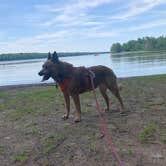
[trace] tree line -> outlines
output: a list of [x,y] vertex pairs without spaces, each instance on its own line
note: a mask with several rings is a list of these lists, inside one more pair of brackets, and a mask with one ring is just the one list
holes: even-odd
[[[47,58],[48,54],[49,53],[10,53],[8,54],[0,54],[0,61],[13,60],[21,60],[34,59]],[[58,56],[61,57],[73,56],[88,55],[93,55],[107,53],[109,52],[72,52],[68,53],[64,52],[60,52],[59,54],[58,52]]]
[[111,53],[117,53],[129,51],[159,51],[166,50],[166,38],[165,36],[161,36],[156,38],[154,37],[147,37],[139,38],[136,40],[131,40],[127,42],[122,44],[118,43],[116,43],[112,44],[111,49]]

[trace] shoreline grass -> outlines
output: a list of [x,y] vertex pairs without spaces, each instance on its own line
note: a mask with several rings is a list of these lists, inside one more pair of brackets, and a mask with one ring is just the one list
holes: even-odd
[[[75,108],[71,100],[71,109],[70,118],[64,122],[61,118],[66,109],[62,93],[59,88],[57,89],[51,84],[46,85],[36,85],[5,87],[1,87],[0,96],[0,158],[2,165],[11,165],[15,166],[20,164],[29,165],[59,165],[72,164],[81,166],[88,165],[116,165],[117,163],[111,155],[104,137],[100,138],[101,133],[98,116],[95,110],[95,106],[93,97],[93,93],[89,92],[81,95],[82,121],[77,124],[73,123]],[[165,126],[166,122],[166,75],[149,76],[126,78],[121,78],[117,81],[123,86],[120,92],[124,102],[125,108],[127,112],[126,116],[120,116],[118,110],[118,103],[112,94],[108,92],[110,99],[110,112],[102,112],[110,134],[114,144],[123,160],[128,165],[138,165],[141,158],[141,165],[147,164],[152,166],[164,164],[165,151],[163,151],[166,141],[166,130]],[[102,96],[97,89],[97,97],[102,109],[105,105]],[[154,163],[154,157],[156,162]]]

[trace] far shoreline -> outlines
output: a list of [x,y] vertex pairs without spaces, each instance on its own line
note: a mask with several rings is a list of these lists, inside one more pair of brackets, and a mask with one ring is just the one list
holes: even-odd
[[[42,53],[36,52],[34,53],[1,53],[0,56],[0,62],[7,61],[28,60],[42,59],[47,58],[48,54],[49,53]],[[109,51],[101,51],[97,52],[58,52],[58,56],[61,57],[70,57],[85,56],[90,55],[90,56],[94,55],[95,56],[99,54],[107,54],[111,52]]]

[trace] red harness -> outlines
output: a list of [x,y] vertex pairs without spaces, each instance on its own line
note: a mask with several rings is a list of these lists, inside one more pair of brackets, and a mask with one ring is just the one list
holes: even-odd
[[[90,90],[91,90],[92,86],[91,88],[91,78],[95,78],[95,73],[90,70],[89,69],[89,74],[84,75],[84,77],[82,81],[83,81],[84,87],[83,88],[85,89],[82,89],[82,93],[83,92]],[[60,87],[63,92],[67,91],[69,83],[71,79],[67,78],[69,79],[65,79],[60,83],[59,84]]]
[[[67,91],[68,85],[70,81],[70,79],[65,79],[60,83],[59,84],[59,85],[61,89],[62,93],[63,92]],[[86,91],[90,88],[89,84],[90,86],[90,77],[87,75],[86,75],[83,81],[84,81],[85,86],[83,90],[81,91]]]
[[69,81],[71,80],[69,79],[65,79],[60,83],[59,84],[59,85],[61,89],[63,92],[67,90]]

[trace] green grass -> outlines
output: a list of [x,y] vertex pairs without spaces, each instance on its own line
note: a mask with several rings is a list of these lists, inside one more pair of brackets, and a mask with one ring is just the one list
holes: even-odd
[[139,136],[139,138],[142,143],[144,143],[152,139],[154,134],[156,130],[156,125],[154,124],[150,124],[146,126],[141,132]]
[[[15,147],[15,141],[10,141],[7,147],[9,147],[6,152],[6,144],[0,146],[0,155],[5,156],[9,153],[15,155],[11,158],[15,165],[24,165],[29,163],[33,157],[40,157],[39,162],[43,159],[42,163],[49,158],[52,162],[56,160],[55,154],[66,150],[65,146],[69,149],[70,155],[75,150],[77,143],[87,155],[92,154],[92,156],[102,161],[102,156],[105,151],[102,147],[103,139],[99,139],[97,136],[99,125],[97,114],[95,111],[95,104],[92,92],[83,94],[80,96],[82,109],[82,122],[78,124],[73,124],[75,107],[71,99],[71,117],[66,121],[61,120],[61,117],[65,111],[65,105],[62,93],[53,86],[37,86],[36,88],[32,87],[19,88],[15,89],[10,89],[0,95],[0,109],[1,119],[4,120],[4,125],[10,133],[12,124],[13,131],[11,137],[17,138],[19,135],[24,141],[19,146]],[[166,143],[164,123],[164,111],[156,111],[150,104],[157,99],[162,101],[159,106],[162,104],[162,108],[164,108],[165,95],[165,91],[166,75],[164,76],[159,76],[141,77],[129,79],[124,79],[120,80],[122,87],[122,91],[120,92],[124,101],[126,110],[132,110],[125,116],[121,116],[117,113],[103,113],[103,115],[106,120],[107,124],[115,124],[116,130],[110,127],[108,128],[114,139],[118,149],[121,149],[122,156],[127,157],[130,159],[135,156],[135,144],[141,141],[140,149],[144,148],[147,145],[142,143],[146,143],[149,144],[147,148],[154,145],[149,143],[154,140],[157,142]],[[135,134],[132,138],[131,145],[122,146],[127,140],[128,130]],[[110,98],[110,110],[119,105],[116,99],[108,93]],[[97,92],[97,97],[101,106],[101,109],[104,108],[105,104],[98,89]],[[30,140],[37,140],[37,147],[35,151],[31,147]],[[127,135],[121,133],[122,127]],[[61,159],[68,163],[68,159],[64,158]],[[125,139],[121,142],[121,135]],[[2,128],[2,137],[5,129]],[[28,146],[29,152],[23,152],[26,151]],[[65,156],[69,157],[69,154],[65,154]],[[36,160],[32,162],[36,164]],[[145,127],[144,124],[148,124]],[[134,130],[136,127],[138,130]]]
[[[57,108],[61,108],[64,101],[62,94],[62,93],[53,86],[47,86],[49,87],[35,88],[29,88],[29,89],[7,92],[1,92],[0,95],[0,111],[4,111],[8,110],[9,116],[12,120],[17,120],[29,114],[37,115],[42,113],[45,114],[49,112],[49,111],[52,107],[57,105]],[[165,83],[166,76],[164,75],[156,75],[158,76],[139,77],[135,77],[131,79],[127,79],[124,81],[122,80],[123,87],[121,93],[123,98],[125,98],[132,95],[133,94],[138,96],[136,97],[140,97],[149,91],[150,84],[154,84],[155,82],[159,82],[164,85]],[[82,95],[81,96],[81,102],[83,110],[85,109],[85,112],[88,112],[88,109],[87,104],[89,104],[93,102],[93,94],[91,93],[86,93]],[[97,90],[97,95],[99,100],[101,104],[105,105],[103,100],[99,92]],[[132,85],[133,86],[138,83],[143,86],[139,86],[136,88],[125,88]],[[109,92],[109,95],[112,102],[116,101],[114,97],[111,97]]]
[[161,142],[162,142],[166,144],[166,136],[162,136],[161,138]]
[[24,153],[17,154],[12,157],[12,158],[14,162],[19,162],[23,163],[27,161],[28,159],[28,153],[26,152],[22,152]]
[[10,113],[8,115],[9,118],[16,121],[17,120],[21,119],[22,117],[29,114],[34,113],[34,110],[30,108],[22,108],[24,109],[14,110],[10,110]]
[[0,145],[0,155],[2,155],[5,151],[5,147],[2,145]]
[[131,148],[128,148],[128,155],[131,156],[132,156],[133,153]]
[[39,136],[41,133],[39,129],[35,126],[32,126],[27,129],[26,130],[26,135],[30,135]]
[[96,148],[97,142],[96,137],[94,133],[89,133],[88,136],[88,148],[90,152],[96,152],[97,150],[97,146]]
[[[11,93],[10,93],[2,99],[4,100],[2,104],[0,101],[0,111],[4,110],[8,110],[8,117],[13,120],[18,120],[23,117],[28,115],[29,114],[36,116],[40,114],[45,114],[49,113],[49,112],[53,106],[62,104],[64,102],[62,97],[59,96],[61,96],[60,91],[55,89],[55,87],[46,87],[42,89],[32,89],[24,91],[19,91]],[[1,97],[3,96],[2,94]]]
[[0,105],[0,111],[4,111],[5,107],[1,102]]
[[56,134],[50,135],[44,138],[42,142],[43,142],[43,150],[44,154],[49,154],[52,150],[56,149],[56,147],[61,143],[59,142],[63,142],[65,140],[65,136],[64,135],[59,133],[54,133]]
[[9,94],[5,92],[1,92],[0,94],[0,98],[3,98],[7,96]]

